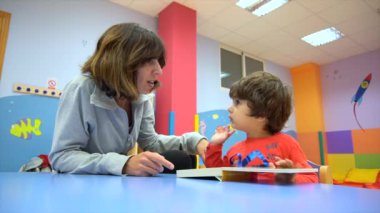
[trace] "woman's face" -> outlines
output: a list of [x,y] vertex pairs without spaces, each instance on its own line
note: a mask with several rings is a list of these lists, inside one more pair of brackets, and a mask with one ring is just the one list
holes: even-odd
[[152,59],[140,67],[137,72],[137,83],[136,81],[137,88],[140,94],[147,94],[153,91],[153,90],[155,86],[158,82],[158,78],[162,75],[162,69],[157,59]]

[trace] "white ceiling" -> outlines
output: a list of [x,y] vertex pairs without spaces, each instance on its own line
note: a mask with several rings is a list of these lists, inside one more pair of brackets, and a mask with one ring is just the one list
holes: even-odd
[[[197,11],[197,33],[218,41],[237,50],[242,50],[255,58],[268,60],[289,68],[311,62],[322,65],[352,56],[375,50],[380,48],[380,0],[293,0],[271,13],[258,17],[240,8],[235,5],[236,0],[174,0],[179,3]],[[170,4],[173,0],[109,0],[125,7],[156,18],[160,11]],[[345,35],[343,39],[318,47],[314,47],[302,41],[301,37],[328,27],[334,27]]]

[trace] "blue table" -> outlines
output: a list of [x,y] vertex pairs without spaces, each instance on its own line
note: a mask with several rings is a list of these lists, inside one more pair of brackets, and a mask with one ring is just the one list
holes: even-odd
[[5,173],[0,173],[0,212],[4,213],[23,212],[63,212],[67,213],[76,212],[191,212],[227,212],[231,213],[242,212],[359,212],[380,212],[380,191],[342,186],[319,184],[296,185],[290,186],[266,185],[250,183],[226,182],[220,182],[212,180],[206,180],[178,178],[174,175],[164,174],[154,177],[130,177],[91,175],[81,175],[38,173]]

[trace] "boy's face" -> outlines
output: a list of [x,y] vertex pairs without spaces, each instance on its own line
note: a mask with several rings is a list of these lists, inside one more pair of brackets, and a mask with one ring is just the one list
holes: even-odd
[[243,131],[249,134],[251,133],[255,133],[259,131],[261,132],[264,128],[266,124],[266,120],[265,118],[255,117],[251,116],[251,111],[246,100],[237,99],[233,99],[233,103],[228,109],[229,113],[230,113],[229,117],[231,121],[231,126],[235,129]]

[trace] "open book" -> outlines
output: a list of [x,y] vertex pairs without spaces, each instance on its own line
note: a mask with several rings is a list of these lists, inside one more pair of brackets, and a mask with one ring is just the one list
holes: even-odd
[[177,170],[176,174],[178,178],[215,178],[220,181],[248,181],[252,173],[315,173],[319,170],[315,168],[300,168],[290,169],[272,168],[250,167],[217,167],[215,168],[209,168],[193,169]]

